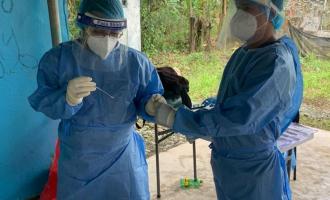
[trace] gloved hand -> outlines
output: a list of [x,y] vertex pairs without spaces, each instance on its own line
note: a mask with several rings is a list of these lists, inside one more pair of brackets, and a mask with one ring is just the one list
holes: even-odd
[[145,109],[146,113],[151,116],[155,116],[156,112],[156,109],[159,107],[161,103],[165,103],[166,105],[166,101],[165,99],[162,95],[158,94],[154,94],[148,101],[146,104]]
[[160,103],[160,104],[156,110],[156,114],[155,119],[156,117],[156,123],[163,126],[170,128],[173,128],[173,126],[175,118],[176,110],[169,105],[168,104]]
[[67,88],[66,99],[67,103],[72,106],[75,106],[82,102],[83,98],[88,96],[92,93],[91,92],[96,90],[96,83],[94,82],[92,82],[92,78],[88,77],[77,77],[79,78],[75,78],[69,81]]

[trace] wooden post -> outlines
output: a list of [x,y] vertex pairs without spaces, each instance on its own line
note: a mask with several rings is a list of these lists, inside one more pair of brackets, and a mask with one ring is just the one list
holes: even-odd
[[57,0],[48,0],[48,8],[50,24],[51,31],[52,43],[53,46],[57,46],[61,41],[61,34],[59,18],[59,11],[58,7]]

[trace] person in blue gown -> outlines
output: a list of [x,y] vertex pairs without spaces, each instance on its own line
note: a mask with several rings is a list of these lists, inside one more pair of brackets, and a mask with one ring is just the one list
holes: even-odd
[[261,1],[257,0],[234,0],[236,10],[230,22],[230,30],[234,37],[246,42],[235,51],[227,64],[223,73],[221,84],[214,106],[210,109],[201,109],[195,112],[183,106],[176,110],[166,104],[157,103],[156,120],[158,124],[166,126],[189,137],[211,138],[211,162],[218,200],[291,200],[291,194],[284,159],[276,145],[277,140],[296,115],[301,104],[303,89],[303,83],[297,48],[292,40],[286,36],[279,38],[274,37],[277,30],[283,25],[283,17],[280,13],[283,9],[283,0],[277,0]]
[[137,116],[140,116],[147,120],[153,121],[155,119],[149,114],[154,112],[150,99],[162,99],[163,88],[155,68],[145,55],[138,51],[128,47],[118,41],[127,25],[122,6],[119,0],[82,0],[77,19],[79,26],[82,30],[82,37],[76,40],[63,43],[47,52],[40,61],[37,77],[38,88],[29,98],[29,102],[35,110],[43,113],[54,120],[60,119],[58,130],[60,145],[60,156],[58,166],[58,176],[57,199],[127,200],[150,200],[148,181],[147,165],[143,138],[134,129]]

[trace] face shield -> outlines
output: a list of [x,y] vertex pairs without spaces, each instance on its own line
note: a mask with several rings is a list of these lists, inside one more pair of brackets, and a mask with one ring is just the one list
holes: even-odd
[[282,26],[283,22],[283,14],[278,8],[271,0],[235,0],[228,2],[227,14],[224,19],[223,22],[219,37],[218,44],[217,44],[219,48],[224,49],[236,48],[240,46],[245,45],[256,43],[261,40],[269,34],[269,30],[272,30],[275,34],[275,30],[277,30]]
[[[100,13],[91,11],[86,13],[78,13],[77,18],[77,25],[81,30],[81,34],[79,39],[73,41],[72,47],[72,53],[75,60],[77,69],[86,69],[95,71],[110,72],[119,71],[127,66],[128,53],[127,26],[127,22],[126,18],[118,19],[114,19],[102,18]],[[81,70],[81,75],[84,76],[83,70]]]
[[[73,41],[63,43],[60,57],[62,68],[65,69],[61,72],[69,80],[80,77],[89,77],[96,85],[96,90],[91,93],[92,97],[85,105],[87,107],[91,106],[88,102],[96,102],[104,105],[101,112],[97,109],[90,109],[95,119],[99,118],[106,119],[111,123],[117,122],[124,123],[130,116],[132,112],[126,112],[128,106],[132,106],[128,109],[133,109],[132,99],[134,98],[135,81],[138,75],[133,69],[138,69],[136,58],[134,52],[127,45],[127,38],[126,33],[127,21],[123,12],[118,11],[120,7],[119,4],[114,8],[114,2],[120,2],[113,0],[82,0],[82,5],[77,16],[77,26],[81,29],[81,34],[79,38]],[[115,105],[114,107],[107,105]]]

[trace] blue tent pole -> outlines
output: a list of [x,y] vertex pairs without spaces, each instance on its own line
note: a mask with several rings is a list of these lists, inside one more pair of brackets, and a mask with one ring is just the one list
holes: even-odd
[[48,0],[48,8],[50,23],[51,32],[52,40],[52,44],[53,46],[57,46],[61,41],[60,34],[61,36],[60,26],[59,15],[59,11],[58,7],[57,0]]

